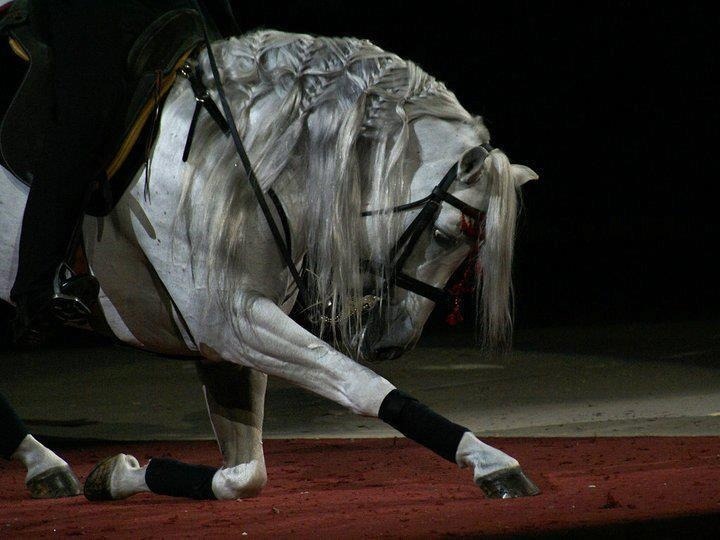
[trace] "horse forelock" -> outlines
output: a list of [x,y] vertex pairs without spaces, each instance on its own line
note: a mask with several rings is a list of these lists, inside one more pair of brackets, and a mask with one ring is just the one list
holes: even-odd
[[507,157],[502,151],[494,149],[485,163],[488,199],[485,224],[485,237],[480,249],[479,260],[480,271],[476,273],[477,317],[483,329],[484,344],[489,348],[498,348],[503,349],[509,346],[512,334],[512,265],[518,203],[517,189],[511,171],[511,165]]
[[[234,112],[239,129],[263,191],[291,176],[303,178],[307,209],[304,236],[311,279],[312,302],[334,318],[344,306],[358,305],[363,292],[360,246],[366,245],[365,228],[360,215],[363,203],[380,209],[404,202],[412,173],[405,168],[410,122],[425,115],[470,123],[475,122],[446,87],[412,63],[382,50],[368,41],[351,38],[328,38],[271,31],[261,31],[213,44],[226,93]],[[189,160],[189,176],[184,188],[180,213],[189,229],[193,253],[202,255],[209,280],[233,320],[239,297],[247,288],[243,256],[247,221],[256,215],[257,204],[244,178],[234,182],[230,177],[243,175],[231,143],[221,135],[207,115],[201,115]],[[371,223],[379,233],[379,244],[370,248],[370,256],[382,261],[397,237],[403,216],[385,215]],[[346,345],[360,329],[358,318],[348,318],[332,332]],[[199,58],[211,95],[216,92],[205,53]],[[285,291],[263,290],[261,284],[251,284],[253,291],[274,297]],[[190,199],[200,194],[205,204],[200,208]],[[376,291],[380,297],[385,292],[378,282]]]

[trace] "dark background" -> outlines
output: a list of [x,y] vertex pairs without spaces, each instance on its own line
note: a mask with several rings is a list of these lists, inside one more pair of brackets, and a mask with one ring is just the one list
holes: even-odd
[[[330,35],[351,35],[372,40],[380,46],[412,60],[449,85],[469,111],[484,116],[495,146],[501,147],[514,162],[529,165],[540,174],[541,181],[526,185],[518,235],[515,278],[517,326],[716,318],[720,290],[715,279],[720,268],[715,259],[718,218],[711,190],[716,182],[715,148],[718,119],[718,13],[699,4],[681,3],[669,7],[643,2],[584,3],[576,5],[553,2],[433,2],[425,7],[418,3],[318,1],[235,3],[242,31],[263,27]],[[436,315],[430,323],[438,325],[442,318]]]
[[495,145],[502,148],[514,162],[530,165],[542,180],[525,186],[514,277],[517,326],[717,318],[720,290],[715,279],[720,268],[714,257],[718,227],[716,201],[709,192],[715,182],[714,163],[718,114],[718,12],[686,1],[669,7],[647,2],[577,3],[503,1],[499,2],[432,2],[422,8],[419,2],[294,2],[279,4],[271,2],[249,5],[237,14],[243,27],[262,26],[321,34],[360,36],[417,63],[449,86],[468,110],[485,118]]

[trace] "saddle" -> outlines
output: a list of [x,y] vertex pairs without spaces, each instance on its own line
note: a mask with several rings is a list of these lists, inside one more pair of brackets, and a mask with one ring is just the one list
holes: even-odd
[[[121,99],[124,112],[113,117],[99,135],[106,141],[100,160],[102,165],[100,173],[91,182],[91,192],[85,213],[95,216],[106,216],[113,208],[146,158],[155,136],[155,124],[163,101],[175,81],[177,71],[203,40],[202,16],[196,11],[187,7],[162,11],[150,24],[137,26],[145,29],[128,41],[123,52],[127,49],[127,58],[121,75],[124,86]],[[22,181],[28,185],[32,184],[32,174],[22,174],[32,160],[42,159],[42,153],[31,154],[26,142],[38,137],[38,123],[32,124],[25,119],[43,117],[42,101],[52,77],[52,69],[63,69],[52,62],[52,52],[34,24],[25,24],[31,14],[23,1],[18,0],[0,22],[0,35],[6,35],[7,45],[0,42],[0,47],[6,47],[23,65],[10,70],[2,85],[10,85],[10,92],[4,87],[5,93],[13,95],[12,100],[0,100],[0,150],[6,166]],[[177,0],[166,0],[166,5],[178,4]],[[97,69],[111,69],[115,66],[97,66]],[[79,161],[87,156],[75,156]]]

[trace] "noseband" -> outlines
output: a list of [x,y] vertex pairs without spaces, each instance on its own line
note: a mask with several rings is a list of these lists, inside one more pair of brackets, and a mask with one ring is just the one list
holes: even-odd
[[[449,189],[457,179],[458,163],[455,163],[434,188],[429,195],[419,200],[387,209],[364,211],[361,215],[365,217],[381,214],[399,213],[422,207],[421,210],[400,236],[390,253],[389,259],[392,265],[389,269],[383,265],[372,261],[364,261],[365,270],[377,276],[386,276],[387,286],[389,291],[393,285],[429,299],[436,303],[450,305],[453,295],[448,291],[413,278],[403,271],[403,267],[413,251],[422,234],[435,220],[443,202],[455,207],[464,215],[479,223],[485,219],[485,212],[471,206],[449,193]],[[482,144],[478,148],[484,152],[480,159],[481,163],[488,157],[493,148],[490,144]]]

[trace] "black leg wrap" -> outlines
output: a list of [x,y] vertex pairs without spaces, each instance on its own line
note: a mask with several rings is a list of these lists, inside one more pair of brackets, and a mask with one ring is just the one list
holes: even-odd
[[0,455],[5,459],[10,459],[21,443],[28,434],[27,428],[9,403],[1,393],[0,396]]
[[414,398],[396,389],[384,398],[379,411],[379,418],[387,423],[411,439],[428,448],[449,461],[455,463],[456,452],[462,437],[468,429],[452,422],[438,414]]
[[217,469],[209,466],[186,464],[172,459],[152,458],[148,464],[145,475],[145,480],[147,485],[153,493],[178,497],[184,497],[201,500],[216,499],[212,489],[212,480]]

